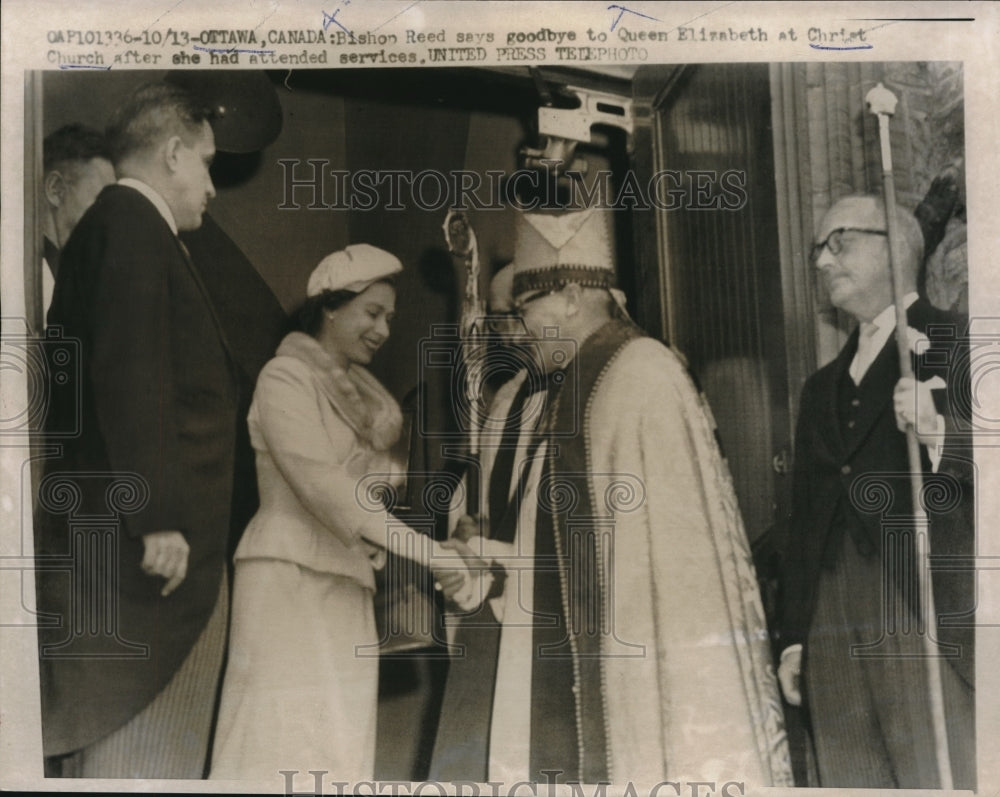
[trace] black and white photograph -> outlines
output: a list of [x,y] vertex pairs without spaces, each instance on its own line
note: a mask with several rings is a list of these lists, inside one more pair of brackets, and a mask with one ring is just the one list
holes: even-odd
[[335,794],[743,797],[780,788],[994,791],[1000,782],[998,685],[989,663],[1000,656],[997,513],[1000,287],[994,267],[999,13],[990,3],[842,3],[805,10],[795,3],[400,2],[92,3],[5,3],[3,51],[0,632],[0,786],[16,790]]

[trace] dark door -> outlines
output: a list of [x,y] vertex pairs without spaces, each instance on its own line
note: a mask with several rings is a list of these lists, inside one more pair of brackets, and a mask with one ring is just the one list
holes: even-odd
[[790,477],[783,474],[790,437],[787,370],[778,241],[769,77],[767,64],[710,64],[680,67],[642,67],[635,76],[634,93],[640,125],[636,133],[635,166],[641,183],[658,188],[659,207],[635,218],[641,321],[651,333],[656,330],[687,359],[690,369],[709,401],[729,463],[750,541],[757,541],[785,514]]

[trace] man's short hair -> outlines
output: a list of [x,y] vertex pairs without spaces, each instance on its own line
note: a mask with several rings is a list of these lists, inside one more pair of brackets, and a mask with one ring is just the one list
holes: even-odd
[[212,111],[184,89],[165,83],[151,83],[143,86],[136,90],[126,102],[115,111],[108,126],[106,135],[113,163],[117,166],[123,159],[153,146],[165,137],[179,134],[188,142],[200,133],[203,123],[212,119]]
[[43,170],[46,174],[61,164],[72,162],[86,163],[94,158],[101,158],[111,161],[111,155],[105,136],[97,130],[79,123],[71,123],[63,126],[46,136],[43,142]]
[[[905,271],[915,276],[923,259],[924,241],[920,226],[912,212],[898,203],[896,209],[897,228],[900,234],[901,253],[903,260],[902,265]],[[841,197],[831,206],[831,210],[838,205],[849,204],[855,207],[860,217],[867,220],[869,224],[887,228],[885,204],[883,198],[877,194],[855,194]]]

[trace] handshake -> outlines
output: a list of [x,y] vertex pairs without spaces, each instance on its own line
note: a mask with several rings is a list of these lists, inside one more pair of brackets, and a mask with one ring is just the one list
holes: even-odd
[[435,588],[443,593],[445,598],[455,604],[464,611],[472,611],[478,608],[490,594],[494,579],[490,564],[475,552],[468,542],[478,531],[478,520],[469,516],[462,516],[452,538],[435,547],[460,554],[460,562],[453,554],[448,556],[440,552],[432,563],[431,568],[435,578]]

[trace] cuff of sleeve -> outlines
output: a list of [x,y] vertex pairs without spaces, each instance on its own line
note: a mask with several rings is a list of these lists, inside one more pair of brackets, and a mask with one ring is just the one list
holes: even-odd
[[494,561],[491,564],[488,573],[490,580],[490,584],[486,596],[488,600],[499,598],[503,593],[507,574],[505,568]]
[[487,571],[478,576],[473,576],[467,572],[465,585],[451,598],[463,611],[470,612],[479,608],[487,599],[492,589],[494,579],[492,573]]
[[510,558],[514,553],[516,547],[512,544],[499,541],[478,536],[474,536],[469,539],[467,544],[475,553],[484,559],[489,560],[499,560]]

